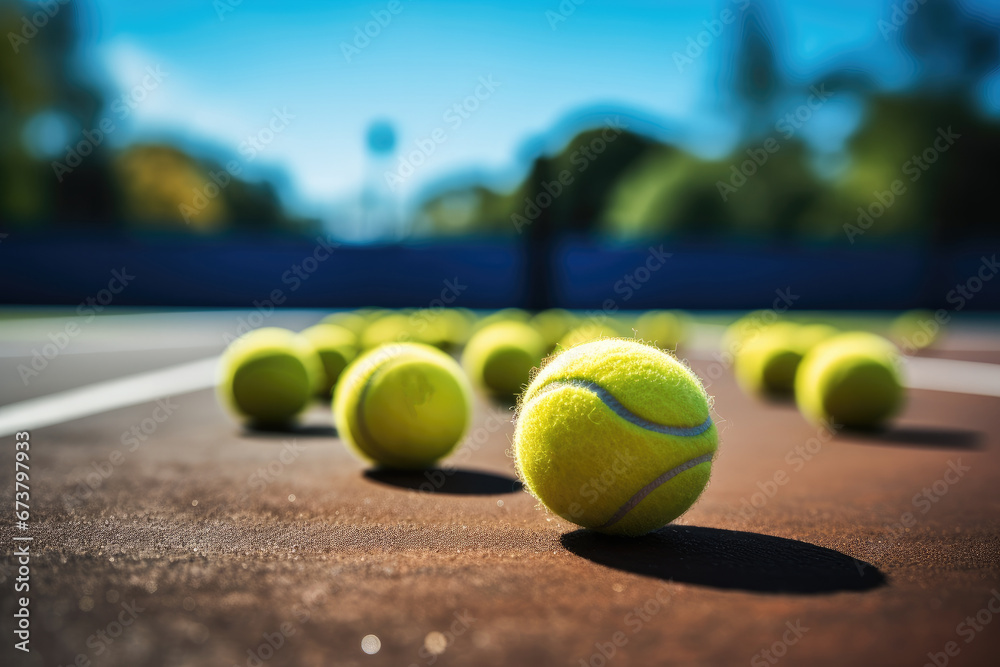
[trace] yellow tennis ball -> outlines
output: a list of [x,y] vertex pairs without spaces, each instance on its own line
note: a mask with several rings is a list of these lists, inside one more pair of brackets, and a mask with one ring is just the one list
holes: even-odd
[[340,436],[363,458],[392,468],[413,469],[426,467],[449,454],[461,440],[471,420],[471,390],[457,363],[448,355],[433,347],[415,343],[387,344],[366,352],[348,366],[336,388],[333,403],[334,417]]
[[798,406],[804,415],[814,422],[829,421],[839,425],[858,428],[871,428],[882,424],[899,411],[904,403],[905,393],[898,368],[900,360],[897,348],[887,340],[874,334],[863,332],[853,332],[839,335],[819,344],[802,359],[795,381],[795,395]]
[[914,352],[934,345],[943,333],[942,324],[939,324],[934,311],[926,310],[912,310],[899,315],[890,325],[890,337],[904,350]]
[[411,316],[411,329],[414,342],[421,342],[438,348],[447,352],[461,347],[468,339],[472,326],[472,321],[467,312],[456,308],[431,308],[418,311]]
[[530,325],[520,322],[508,321],[494,323],[476,332],[468,342],[462,356],[462,365],[469,376],[479,388],[500,399],[510,399],[518,395],[529,380],[532,369],[539,365],[547,351],[544,340]]
[[826,324],[807,324],[800,326],[796,336],[796,343],[798,347],[804,355],[810,351],[817,345],[841,333],[841,331],[833,326]]
[[495,323],[512,321],[516,322],[527,323],[530,319],[530,314],[525,310],[518,308],[505,308],[500,310],[494,311],[479,318],[475,323],[473,327],[473,332],[477,331]]
[[662,310],[656,310],[644,313],[637,318],[634,326],[637,338],[664,349],[675,350],[683,340],[686,326],[683,315],[677,312]]
[[758,310],[746,314],[727,327],[720,341],[720,350],[724,356],[737,355],[742,348],[764,330],[778,321],[778,316],[774,311]]
[[323,366],[323,372],[320,376],[317,388],[317,394],[324,397],[329,397],[341,374],[348,364],[357,356],[358,350],[357,336],[351,331],[338,325],[321,323],[303,330],[300,334],[314,349],[318,354]]
[[514,453],[519,474],[527,489],[551,511],[581,526],[610,534],[640,535],[656,529],[677,518],[695,502],[708,483],[718,438],[710,413],[710,399],[697,376],[674,357],[654,347],[633,340],[607,339],[580,345],[558,355],[543,367],[521,398],[514,437]]
[[222,402],[241,418],[260,425],[282,425],[287,423],[308,406],[322,375],[322,363],[316,352],[306,340],[288,330],[272,327],[254,330],[235,340],[220,358],[218,393]]
[[530,323],[542,337],[546,344],[547,350],[554,350],[559,341],[577,324],[577,317],[569,311],[557,308],[553,308],[539,312],[531,318]]
[[557,345],[557,349],[565,350],[580,344],[604,338],[625,336],[630,333],[615,320],[608,318],[603,321],[589,321],[573,329],[562,338]]
[[787,322],[781,322],[762,329],[759,333],[746,339],[739,351],[735,356],[734,373],[741,387],[747,392],[775,396],[792,395],[796,371],[803,355],[796,341],[796,337],[800,329],[798,325]]
[[801,360],[813,347],[838,333],[833,327],[820,324],[802,326],[787,322],[781,322],[762,329],[759,334],[748,339],[735,357],[734,371],[738,381],[746,392],[777,397],[787,397],[793,395],[796,374]]
[[333,324],[349,330],[358,336],[362,333],[368,324],[368,320],[360,314],[350,311],[339,311],[326,316],[321,320],[320,324]]
[[375,348],[383,344],[406,341],[412,338],[412,328],[415,323],[410,316],[401,312],[391,312],[382,315],[371,321],[359,337],[361,347],[366,350]]

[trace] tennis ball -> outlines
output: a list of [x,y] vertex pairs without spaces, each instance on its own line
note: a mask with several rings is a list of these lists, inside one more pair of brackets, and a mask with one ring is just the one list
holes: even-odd
[[466,344],[472,332],[475,318],[470,310],[462,308],[449,308],[439,311],[438,316],[446,333],[444,339],[448,350],[457,350]]
[[795,379],[795,395],[797,404],[804,415],[814,422],[829,421],[839,425],[858,428],[869,428],[879,426],[899,411],[904,403],[905,395],[899,371],[900,360],[897,348],[887,340],[874,334],[863,332],[852,332],[836,336],[814,347],[803,359]]
[[313,348],[318,354],[323,366],[323,372],[320,376],[316,394],[326,397],[330,396],[342,372],[358,353],[357,336],[351,331],[338,325],[321,323],[303,330],[300,334]]
[[710,415],[710,399],[697,376],[674,357],[655,347],[627,339],[606,339],[579,345],[556,356],[545,365],[522,396],[516,420],[514,451],[518,472],[528,491],[551,511],[581,526],[609,534],[638,535],[657,529],[678,517],[694,503],[707,484],[718,443],[717,432]]
[[801,360],[814,346],[838,333],[833,327],[819,324],[801,326],[787,322],[780,322],[764,329],[746,341],[735,358],[734,372],[739,383],[746,392],[776,397],[790,397],[794,392],[795,377]]
[[384,344],[409,340],[412,334],[411,330],[415,322],[411,320],[411,316],[400,312],[391,312],[382,315],[370,322],[359,338],[362,349],[369,350]]
[[531,318],[530,322],[545,342],[548,351],[554,350],[559,341],[576,325],[577,317],[569,311],[562,309],[555,308],[539,312]]
[[507,322],[512,321],[516,322],[527,323],[530,319],[529,313],[519,308],[515,308],[511,307],[498,310],[488,314],[478,319],[473,328],[474,332],[493,324],[501,322]]
[[471,390],[457,363],[448,355],[433,347],[416,343],[399,343],[378,347],[363,354],[348,366],[336,388],[333,404],[335,422],[342,438],[363,458],[391,468],[412,469],[425,468],[450,453],[461,440],[471,420]]
[[529,381],[532,369],[539,365],[547,351],[544,340],[529,324],[513,321],[494,323],[476,332],[470,339],[463,353],[462,366],[477,386],[497,398],[507,400],[516,396]]
[[608,319],[602,322],[591,321],[574,328],[559,341],[557,349],[565,350],[580,344],[596,340],[601,338],[626,336],[629,332],[614,320]]
[[240,417],[260,426],[278,426],[286,424],[308,406],[323,373],[321,360],[310,344],[303,338],[288,330],[272,327],[254,330],[235,340],[221,356],[217,391],[222,402]]
[[468,339],[472,326],[470,317],[465,311],[453,308],[422,309],[413,314],[411,327],[415,341],[434,346],[445,351],[450,351],[461,347]]
[[912,310],[899,315],[892,323],[890,327],[890,334],[893,340],[897,342],[902,349],[913,352],[933,346],[940,337],[943,332],[942,324],[938,322],[934,312],[929,310]]
[[798,348],[802,351],[803,355],[808,353],[815,346],[841,333],[839,329],[831,325],[825,324],[805,324],[800,327],[795,337]]
[[766,310],[757,310],[746,314],[728,326],[724,333],[720,342],[720,351],[725,355],[736,355],[746,343],[754,338],[764,329],[778,322],[777,312]]
[[684,338],[685,326],[683,315],[677,312],[662,310],[653,310],[642,314],[637,318],[634,326],[637,338],[656,345],[662,349],[675,350]]
[[735,357],[734,372],[739,383],[746,392],[773,396],[792,395],[796,371],[803,355],[796,342],[799,326],[788,322],[782,322],[762,329],[759,333],[745,340]]
[[350,311],[340,311],[326,316],[321,320],[320,324],[333,324],[349,330],[358,336],[362,333],[368,324],[368,320],[360,314]]

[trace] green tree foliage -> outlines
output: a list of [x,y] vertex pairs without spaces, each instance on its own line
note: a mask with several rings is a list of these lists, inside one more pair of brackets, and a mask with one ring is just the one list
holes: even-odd
[[[5,42],[0,51],[0,219],[7,225],[28,228],[54,224],[108,229],[130,227],[206,232],[236,228],[305,230],[315,223],[289,218],[271,184],[250,182],[227,174],[221,166],[168,145],[135,145],[116,152],[109,147],[107,127],[114,117],[94,85],[81,76],[73,55],[77,47],[75,3],[42,5],[7,1],[0,6],[0,32]],[[48,156],[32,149],[32,139],[50,139],[64,133],[65,146]],[[31,127],[48,118],[50,124],[33,133]]]
[[305,223],[289,219],[285,214],[273,188],[267,183],[249,183],[228,174],[222,166],[195,159],[181,150],[166,145],[134,145],[116,154],[114,176],[122,194],[121,204],[123,216],[131,223],[138,226],[210,232],[234,227],[263,229],[284,228],[290,231],[303,227]]
[[5,42],[0,50],[0,217],[11,222],[38,224],[59,218],[77,221],[106,220],[115,197],[107,155],[100,149],[76,170],[72,179],[60,184],[49,163],[32,155],[25,140],[25,131],[31,121],[46,113],[64,120],[69,130],[76,132],[93,127],[102,105],[101,97],[92,86],[73,75],[72,53],[76,45],[74,5],[55,5],[51,16],[38,5],[16,2],[0,6],[0,32]]
[[[774,127],[778,96],[807,99],[810,84],[784,81],[775,60],[769,2],[753,2],[743,14],[720,75],[723,102],[733,101],[732,117],[743,128],[743,143],[722,159],[706,160],[626,131],[577,173],[580,150],[602,134],[600,128],[581,133],[556,154],[536,158],[522,182],[510,192],[495,192],[477,184],[439,194],[424,207],[430,233],[447,229],[449,233],[478,230],[522,235],[529,244],[548,245],[556,232],[596,232],[623,239],[650,237],[753,239],[845,244],[886,242],[951,243],[997,233],[993,161],[1000,152],[1000,125],[977,110],[974,93],[986,75],[997,67],[1000,33],[963,13],[953,1],[922,4],[900,30],[900,43],[912,56],[922,76],[914,87],[903,93],[879,92],[871,80],[846,70],[826,77],[830,89],[862,97],[866,115],[837,158],[844,168],[830,171],[816,170],[818,156],[797,136],[786,139],[767,130]],[[573,174],[573,182],[541,207],[564,169]],[[461,216],[445,226],[442,203],[462,201]]]
[[935,96],[910,95],[895,97],[874,97],[869,102],[869,113],[865,123],[848,143],[853,166],[832,186],[849,219],[859,218],[858,208],[867,209],[898,180],[904,190],[882,214],[874,219],[865,236],[873,239],[905,235],[937,243],[993,234],[998,231],[995,198],[995,170],[991,167],[1000,151],[1000,127],[957,100]]

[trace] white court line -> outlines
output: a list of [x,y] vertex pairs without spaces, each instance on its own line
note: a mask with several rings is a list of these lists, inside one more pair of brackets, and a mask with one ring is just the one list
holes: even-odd
[[[87,386],[0,407],[0,438],[20,431],[35,429],[142,403],[204,389],[215,386],[218,356]],[[907,359],[905,376],[909,388],[1000,397],[1000,364],[918,357]]]
[[[164,350],[183,350],[201,348],[205,349],[212,348],[222,349],[225,345],[225,341],[220,338],[216,340],[183,340],[179,341],[174,339],[152,340],[144,337],[117,341],[81,341],[77,344],[61,349],[58,355],[93,354],[106,354],[120,352],[155,351]],[[0,358],[31,358],[34,350],[38,350],[41,346],[36,343],[31,347],[27,347],[30,343],[11,344],[7,343],[0,343]]]
[[0,407],[0,438],[21,431],[40,428],[129,406],[216,386],[217,356],[158,370],[129,376],[56,393]]
[[1000,364],[995,364],[924,357],[911,357],[906,359],[906,383],[909,388],[1000,397]]

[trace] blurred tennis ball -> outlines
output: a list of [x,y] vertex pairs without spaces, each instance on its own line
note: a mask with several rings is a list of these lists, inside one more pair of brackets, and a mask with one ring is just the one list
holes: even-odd
[[614,325],[628,337],[634,337],[634,331],[636,322],[641,313],[634,311],[626,311],[620,310],[608,318]]
[[401,312],[387,312],[369,323],[360,336],[361,349],[368,350],[387,343],[406,341],[413,339],[413,328],[414,322],[410,316]]
[[237,339],[229,346],[220,359],[218,393],[222,402],[239,417],[259,426],[285,426],[307,407],[321,381],[323,373],[320,357],[305,339],[290,331],[273,326],[254,330]]
[[831,325],[818,323],[801,325],[795,337],[798,348],[803,354],[807,354],[815,346],[841,333],[839,329]]
[[445,351],[450,351],[461,347],[468,339],[472,327],[471,319],[467,313],[457,309],[427,309],[415,312],[411,319],[415,339],[419,341],[436,347]]
[[793,392],[796,370],[803,355],[795,343],[795,336],[799,329],[797,325],[785,321],[765,328],[757,334],[745,340],[735,357],[734,372],[741,387],[749,393],[776,396],[789,395]]
[[644,313],[637,318],[634,325],[636,337],[646,343],[655,345],[662,349],[676,350],[683,340],[685,335],[686,324],[684,315],[678,311],[658,310],[652,310]]
[[904,404],[905,394],[899,370],[901,360],[897,348],[889,341],[877,335],[865,332],[853,332],[837,335],[815,346],[803,359],[795,380],[795,395],[798,406],[804,415],[813,422],[828,421],[849,427],[868,428],[879,426],[897,413]]
[[816,345],[836,335],[838,331],[830,326],[818,324],[802,326],[787,322],[780,322],[764,329],[747,340],[735,358],[734,372],[739,383],[747,393],[776,397],[786,397],[793,395],[797,369],[804,356]]
[[553,350],[558,343],[577,323],[577,317],[569,311],[564,309],[555,308],[539,312],[531,318],[530,322],[545,342],[548,351]]
[[529,381],[532,369],[540,364],[547,351],[544,340],[530,325],[520,322],[508,321],[491,324],[473,334],[463,352],[462,365],[475,385],[501,400],[508,400],[516,396]]
[[602,322],[590,321],[576,327],[564,336],[557,345],[557,350],[565,350],[581,344],[602,338],[630,337],[631,332],[626,330],[614,320],[609,318]]
[[471,335],[474,323],[474,318],[470,310],[459,308],[447,308],[439,311],[439,316],[444,332],[443,342],[447,350],[456,350],[464,346]]
[[708,483],[719,437],[710,415],[710,399],[698,377],[666,351],[633,340],[605,339],[576,346],[552,358],[527,388],[519,406],[513,447],[519,473],[527,489],[551,511],[579,525],[604,533],[634,536],[662,527],[682,514],[695,502]]
[[778,322],[778,315],[772,310],[757,310],[746,314],[728,326],[722,337],[720,344],[720,351],[724,355],[736,355],[747,342],[758,335],[762,330]]
[[323,366],[317,393],[321,396],[328,397],[332,395],[332,391],[344,369],[358,355],[358,342],[356,334],[346,328],[337,325],[320,323],[304,330],[300,333],[318,354]]
[[362,333],[368,324],[368,320],[364,317],[356,312],[348,311],[340,311],[326,316],[319,322],[322,324],[333,324],[347,329],[358,336]]
[[890,326],[890,336],[903,350],[914,352],[933,346],[939,339],[943,332],[943,325],[939,324],[934,312],[929,310],[911,310],[900,315],[894,319]]
[[530,315],[528,312],[518,308],[506,308],[492,312],[479,318],[475,323],[473,327],[473,333],[492,324],[511,321],[515,322],[526,323],[530,320]]
[[336,389],[333,404],[335,422],[342,438],[363,458],[391,468],[413,469],[426,467],[449,454],[461,440],[471,420],[471,392],[467,380],[455,360],[438,349],[419,343],[394,343],[370,350],[359,357],[346,369]]
[[354,313],[364,318],[369,324],[379,318],[392,312],[391,310],[379,307],[363,307],[355,310]]

